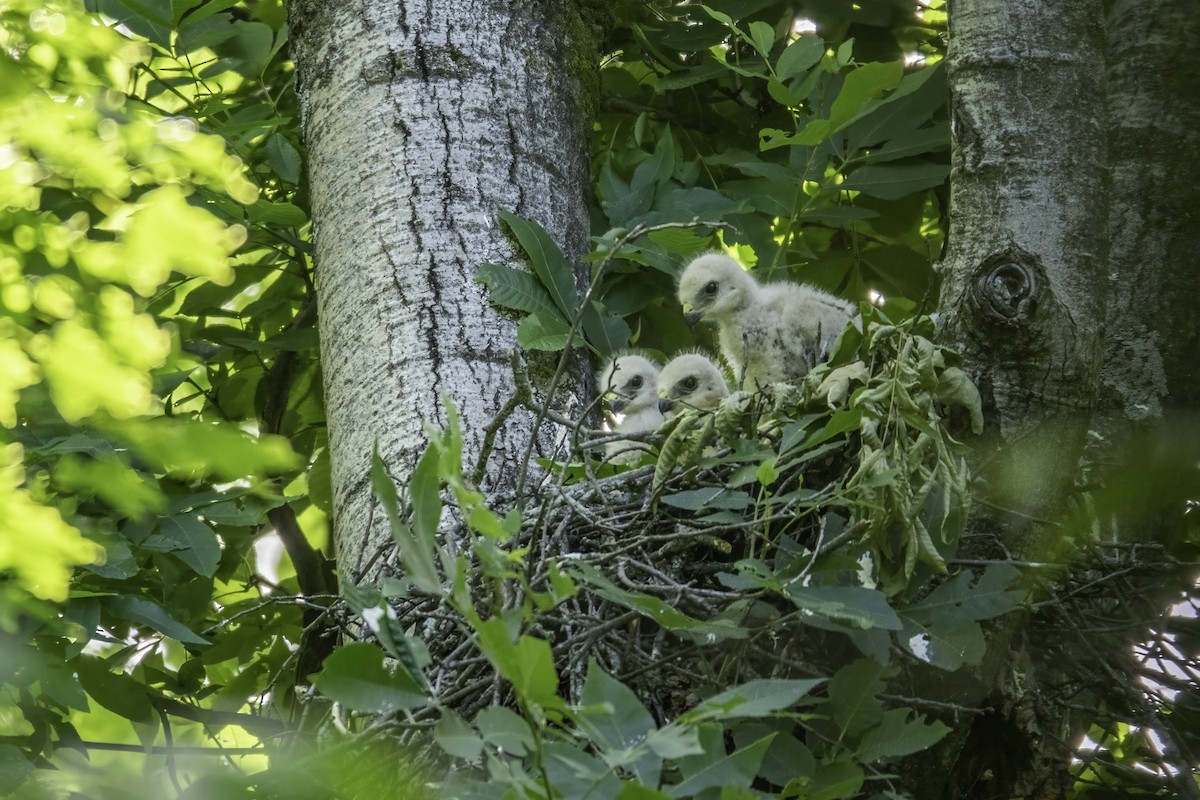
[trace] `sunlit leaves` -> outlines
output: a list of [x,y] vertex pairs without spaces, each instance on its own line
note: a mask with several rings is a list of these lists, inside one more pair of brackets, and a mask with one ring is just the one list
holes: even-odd
[[228,424],[195,424],[164,418],[127,421],[114,427],[114,432],[143,457],[159,465],[169,473],[183,477],[211,475],[223,480],[262,476],[295,467],[296,456],[286,440],[281,437],[269,436],[255,438]]
[[[35,596],[56,601],[65,600],[72,569],[75,565],[93,562],[103,557],[103,549],[81,536],[79,532],[65,522],[57,509],[41,504],[24,487],[25,481],[22,446],[14,443],[0,446],[0,518],[6,521],[0,528],[0,570],[14,574],[18,584]],[[8,622],[0,617],[0,625]]]
[[[24,352],[18,343],[9,339],[0,338],[0,424],[10,428],[16,424],[16,405],[20,390],[35,383],[39,375],[37,368]],[[0,331],[5,327],[0,320]]]

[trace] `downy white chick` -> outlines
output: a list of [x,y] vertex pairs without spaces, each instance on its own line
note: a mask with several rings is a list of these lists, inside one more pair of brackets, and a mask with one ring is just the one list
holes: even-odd
[[740,388],[752,391],[782,382],[797,383],[819,361],[826,358],[834,340],[857,313],[852,304],[811,286],[786,282],[761,285],[733,259],[721,253],[709,253],[696,258],[685,267],[678,286],[678,297],[689,325],[704,321],[717,324],[722,354],[734,372]]
[[659,398],[658,407],[668,418],[683,407],[707,411],[716,409],[729,394],[724,376],[718,366],[705,356],[697,353],[685,353],[669,361],[658,375],[657,389]]
[[[607,400],[613,413],[623,415],[613,430],[618,432],[639,433],[656,430],[665,419],[657,404],[656,388],[659,366],[645,357],[634,353],[623,353],[614,357],[597,373],[597,387],[603,399]],[[643,443],[626,440],[616,440],[606,444],[606,453],[610,461],[619,464],[637,464],[646,448]]]

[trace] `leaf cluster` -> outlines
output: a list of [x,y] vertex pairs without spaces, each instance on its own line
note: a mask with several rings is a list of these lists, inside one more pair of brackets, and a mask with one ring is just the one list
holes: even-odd
[[[870,11],[819,14],[821,34],[792,32],[797,21],[791,4],[768,2],[709,4],[625,4],[618,13],[601,74],[602,101],[593,138],[593,246],[582,340],[603,357],[629,344],[669,354],[694,344],[673,297],[674,281],[683,262],[708,249],[726,246],[766,280],[797,279],[858,299],[875,291],[896,315],[907,315],[936,297],[932,266],[944,239],[942,190],[948,175],[949,134],[940,35],[945,16],[934,7],[920,20],[900,4],[878,4]],[[510,266],[486,265],[478,273],[496,303],[526,314],[519,329],[522,347],[557,351],[565,346],[575,311],[573,272],[568,261],[533,221],[520,221],[514,231],[532,266],[532,274]],[[904,26],[887,47],[878,37],[888,25]],[[501,214],[512,228],[513,214]]]
[[[306,581],[300,566],[258,557],[255,540],[268,529],[286,531],[319,568],[329,493],[304,192],[282,7],[274,3],[152,2],[97,2],[88,14],[75,3],[8,3],[0,20],[0,137],[5,143],[0,192],[0,567],[0,716],[6,720],[3,756],[7,765],[56,764],[64,785],[93,780],[105,765],[72,760],[71,750],[165,736],[177,746],[251,743],[283,728],[278,715],[256,716],[274,701],[285,707],[298,678],[294,640],[323,602],[311,581],[303,589],[313,605],[291,602]],[[0,791],[48,792],[48,770],[5,769]],[[176,775],[160,770],[145,778],[144,796],[162,796]],[[129,796],[130,786],[102,780],[104,796]]]

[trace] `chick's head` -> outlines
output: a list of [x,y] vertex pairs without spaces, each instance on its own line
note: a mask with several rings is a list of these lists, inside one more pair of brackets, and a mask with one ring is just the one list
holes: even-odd
[[603,398],[607,400],[613,413],[632,413],[652,406],[655,402],[655,391],[659,368],[655,363],[640,355],[625,353],[617,356],[610,360],[597,375],[597,387]]
[[722,372],[711,360],[700,354],[690,353],[679,356],[667,363],[659,374],[657,385],[659,399],[658,408],[665,414],[675,411],[679,406],[695,408],[699,410],[711,410],[717,408],[729,392]]
[[701,320],[715,322],[743,310],[756,297],[759,287],[753,278],[747,274],[740,264],[728,256],[718,253],[709,253],[696,258],[683,269],[678,286],[678,298],[683,310],[685,319],[692,325]]

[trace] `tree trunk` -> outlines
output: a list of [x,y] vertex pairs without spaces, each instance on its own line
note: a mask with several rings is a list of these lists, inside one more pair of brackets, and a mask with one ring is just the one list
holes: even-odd
[[[376,573],[379,547],[389,541],[387,526],[371,495],[369,468],[375,443],[393,478],[402,485],[425,444],[424,425],[446,425],[442,396],[453,398],[463,421],[466,464],[471,465],[484,448],[485,428],[515,391],[509,353],[516,347],[514,323],[491,306],[473,277],[482,262],[517,263],[511,242],[497,220],[497,209],[506,208],[541,223],[571,257],[581,256],[587,244],[585,123],[597,54],[575,3],[386,3],[297,0],[289,9],[309,163],[323,365],[328,419],[338,561],[342,581],[357,583]],[[532,427],[532,416],[519,410],[497,433],[481,486],[499,491],[515,483]],[[554,444],[541,436],[539,444],[546,451]]]
[[[951,9],[948,62],[954,139],[949,245],[943,265],[942,337],[961,352],[982,393],[988,424],[984,439],[973,444],[982,490],[964,543],[969,555],[1037,559],[1062,536],[1062,529],[1046,520],[1056,516],[1074,477],[1097,395],[1106,284],[1107,204],[1102,12],[1100,2],[1007,3],[1002,0],[956,0]],[[992,631],[985,663],[971,674],[922,675],[920,691],[984,711],[971,720],[957,719],[954,732],[923,758],[925,768],[912,786],[921,798],[1061,797],[1067,779],[1069,726],[1065,712],[1045,697],[1050,676],[1014,622]]]
[[1200,303],[1200,273],[1195,264],[1200,248],[1200,216],[1195,199],[1200,179],[1200,88],[1191,65],[1200,50],[1200,18],[1194,5],[1180,0],[1120,0],[1111,4],[1108,16],[1109,135],[1112,171],[1110,290],[1107,325],[1108,349],[1103,378],[1110,403],[1131,422],[1161,417],[1166,410],[1200,409],[1200,371],[1197,367],[1200,339],[1196,316]]
[[[944,335],[976,370],[994,444],[1004,446],[1004,457],[987,452],[990,500],[1035,518],[1054,508],[1075,469],[1097,392],[1106,283],[1107,231],[1104,77],[1100,2],[1063,2],[1017,5],[997,0],[960,0],[953,5],[948,63],[955,139],[949,245],[943,271]],[[1017,552],[1038,546],[1019,524],[1006,543]]]

